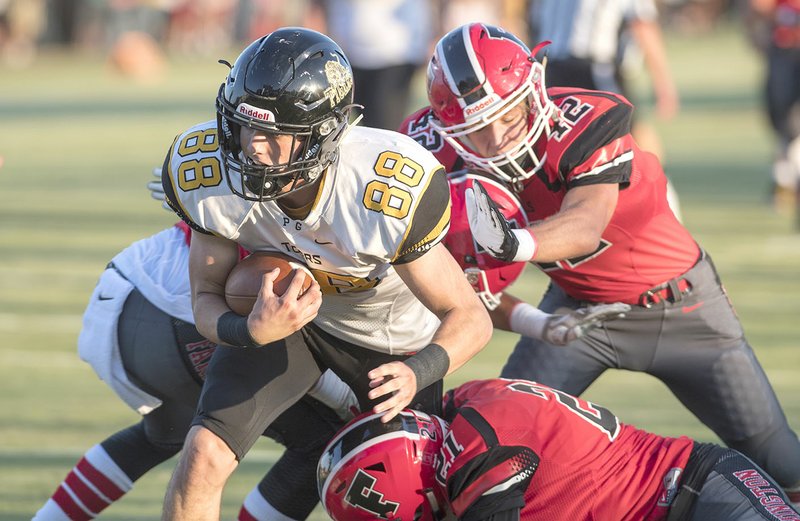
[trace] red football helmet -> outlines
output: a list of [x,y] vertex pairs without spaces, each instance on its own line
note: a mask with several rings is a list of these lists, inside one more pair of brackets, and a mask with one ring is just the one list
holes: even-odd
[[[538,140],[550,132],[552,118],[557,108],[547,95],[544,78],[544,66],[533,57],[541,45],[532,53],[524,43],[515,36],[499,27],[478,23],[471,23],[452,30],[439,41],[428,67],[427,77],[429,102],[436,118],[432,124],[469,166],[495,174],[505,181],[514,185],[534,175],[541,166],[544,158],[539,156],[535,149]],[[526,102],[529,106],[528,130],[523,139],[509,150],[492,157],[481,157],[470,147],[469,134],[486,127],[520,104]]]
[[491,256],[476,242],[470,230],[465,204],[465,190],[472,187],[473,180],[478,179],[486,190],[490,198],[495,202],[506,219],[512,227],[521,228],[529,224],[520,202],[510,190],[494,179],[468,172],[461,171],[449,174],[448,179],[452,204],[450,228],[443,242],[464,271],[468,280],[488,309],[495,309],[500,303],[499,294],[519,277],[527,263],[523,262],[507,263]]
[[382,414],[364,413],[351,420],[328,444],[318,464],[317,479],[319,494],[326,512],[336,521],[374,521],[378,519],[405,521],[433,521],[439,517],[440,491],[435,481],[434,463],[448,425],[438,417],[407,409],[385,424],[380,421]]

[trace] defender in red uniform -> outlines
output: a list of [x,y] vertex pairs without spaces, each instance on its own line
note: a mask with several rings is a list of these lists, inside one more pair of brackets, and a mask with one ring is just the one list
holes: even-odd
[[586,331],[623,316],[630,306],[621,303],[590,305],[558,314],[546,313],[525,302],[516,307],[513,321],[501,316],[503,311],[495,311],[503,302],[503,291],[517,279],[525,267],[525,262],[507,263],[493,258],[475,240],[471,233],[464,204],[465,193],[472,188],[474,181],[479,180],[489,196],[501,211],[505,219],[516,227],[525,227],[528,222],[518,198],[502,183],[485,176],[463,171],[448,173],[452,209],[450,227],[443,243],[456,260],[478,296],[491,314],[495,314],[494,321],[496,327],[542,340],[554,345],[564,345],[584,335]]
[[450,515],[462,520],[633,521],[676,520],[729,521],[800,520],[800,516],[771,477],[740,453],[711,444],[698,443],[686,437],[664,438],[621,423],[609,410],[533,381],[496,379],[469,382],[449,392],[445,402],[445,419],[407,410],[391,424],[381,424],[374,413],[355,418],[329,442],[318,467],[318,486],[324,507],[336,521],[353,521],[383,519],[427,521]]
[[[532,379],[578,396],[608,368],[644,371],[661,379],[687,408],[727,443],[763,466],[796,500],[800,499],[800,442],[788,424],[775,395],[744,334],[708,254],[701,248],[668,208],[665,177],[656,157],[639,149],[630,134],[631,103],[617,94],[570,88],[545,88],[543,63],[517,37],[497,27],[471,23],[450,32],[439,41],[428,69],[428,93],[431,106],[409,117],[401,129],[434,152],[449,171],[465,168],[481,171],[509,184],[517,192],[531,224],[525,229],[512,229],[476,183],[476,190],[466,190],[465,202],[474,239],[494,257],[508,261],[531,261],[553,279],[539,307],[544,311],[620,301],[632,306],[625,319],[613,321],[562,348],[523,335],[502,372],[503,377]],[[508,296],[494,313],[513,320],[521,305]]]

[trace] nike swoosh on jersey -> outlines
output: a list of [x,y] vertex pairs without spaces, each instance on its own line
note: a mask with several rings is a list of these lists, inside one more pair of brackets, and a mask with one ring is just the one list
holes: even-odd
[[98,300],[103,301],[112,300],[113,298],[113,297],[101,295],[98,295]]
[[699,303],[689,306],[684,306],[682,307],[682,311],[684,314],[689,313],[697,309],[702,306],[705,302],[699,302]]

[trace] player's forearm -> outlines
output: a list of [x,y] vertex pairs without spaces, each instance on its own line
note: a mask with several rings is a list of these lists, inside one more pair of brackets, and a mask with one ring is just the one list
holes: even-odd
[[603,233],[615,210],[618,198],[618,184],[599,184],[575,188],[569,191],[562,204],[561,210],[549,218],[528,227],[537,243],[536,253],[532,260],[539,262],[550,262],[592,254],[598,247]]
[[476,297],[474,303],[470,302],[449,311],[442,317],[440,326],[431,342],[442,346],[448,354],[450,361],[448,375],[462,366],[485,346],[491,337],[492,331],[492,322],[481,301]]
[[223,297],[214,293],[203,292],[196,294],[193,298],[193,313],[197,330],[206,338],[216,343],[224,343],[218,336],[217,327],[221,316],[231,311],[225,302]]
[[496,309],[490,312],[493,321],[494,327],[533,338],[542,339],[542,333],[546,326],[548,321],[553,315],[540,310],[536,307],[509,294],[503,293],[501,296],[501,303]]
[[536,252],[532,260],[539,262],[552,262],[564,259],[577,257],[590,254],[598,247],[602,232],[588,219],[576,212],[559,214],[550,221],[544,221],[534,226],[528,227],[537,245]]
[[510,321],[510,317],[513,309],[521,300],[505,292],[500,295],[500,304],[494,309],[489,311],[492,322],[495,329],[500,329],[506,331],[511,331]]

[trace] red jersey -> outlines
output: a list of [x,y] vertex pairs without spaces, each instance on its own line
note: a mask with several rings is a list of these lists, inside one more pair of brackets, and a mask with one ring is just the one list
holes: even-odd
[[[562,116],[536,150],[544,159],[542,168],[522,185],[517,193],[531,223],[545,219],[559,211],[567,191],[578,186],[601,183],[611,183],[620,185],[620,193],[616,209],[596,251],[589,255],[550,263],[535,263],[544,271],[568,294],[576,299],[597,302],[623,302],[635,304],[643,292],[687,271],[699,258],[699,248],[689,233],[673,214],[667,203],[665,174],[655,156],[638,148],[630,133],[633,106],[624,98],[612,93],[572,88],[551,88],[547,90]],[[449,172],[466,167],[454,150],[431,128],[432,111],[428,106],[404,120],[400,130],[428,148]]]
[[436,478],[446,491],[454,512],[460,520],[468,512],[484,519],[493,514],[520,506],[520,521],[567,519],[571,521],[594,520],[664,520],[693,446],[693,440],[686,438],[665,438],[622,424],[606,409],[538,383],[522,380],[492,379],[467,383],[449,392],[445,403],[445,417],[451,425],[437,460]]

